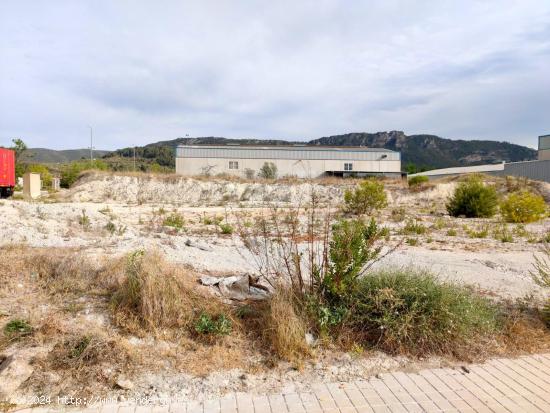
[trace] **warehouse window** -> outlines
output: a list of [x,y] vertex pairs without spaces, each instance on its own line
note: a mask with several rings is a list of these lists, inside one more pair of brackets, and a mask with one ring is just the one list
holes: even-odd
[[344,163],[344,170],[347,171],[352,171],[353,169],[353,164],[351,163]]
[[239,166],[237,161],[229,161],[229,169],[239,169]]

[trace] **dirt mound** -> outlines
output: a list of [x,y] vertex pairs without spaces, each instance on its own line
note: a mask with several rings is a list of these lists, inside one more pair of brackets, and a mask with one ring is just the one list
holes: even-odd
[[253,182],[242,182],[213,178],[205,180],[175,176],[123,175],[92,173],[82,177],[79,181],[66,195],[69,200],[77,202],[119,202],[140,204],[155,203],[183,204],[188,205],[215,205],[228,202],[245,203],[249,205],[271,203],[279,203],[300,204],[308,201],[312,191],[315,191],[321,202],[328,202],[334,199],[342,199],[344,189],[353,186],[353,182],[335,185],[326,185],[318,183],[304,182],[291,183]]

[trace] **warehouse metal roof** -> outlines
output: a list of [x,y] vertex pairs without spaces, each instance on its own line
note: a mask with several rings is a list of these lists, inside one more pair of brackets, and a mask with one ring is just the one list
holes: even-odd
[[333,146],[311,145],[263,145],[259,144],[255,145],[245,145],[235,144],[219,145],[197,144],[195,145],[178,145],[178,147],[192,148],[225,149],[239,149],[270,150],[276,149],[277,150],[308,150],[319,151],[323,150],[340,151],[349,151],[372,152],[386,152],[399,153],[399,152],[384,148],[376,148],[360,146]]
[[244,159],[279,159],[302,160],[333,160],[400,161],[400,153],[382,148],[354,147],[335,147],[306,145],[300,146],[282,146],[276,145],[268,146],[248,145],[244,146],[238,145],[181,145],[177,147],[176,154],[177,158],[221,158]]

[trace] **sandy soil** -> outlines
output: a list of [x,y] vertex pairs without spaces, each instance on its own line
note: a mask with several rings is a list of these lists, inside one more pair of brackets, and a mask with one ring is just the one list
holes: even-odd
[[[222,235],[215,226],[201,223],[204,217],[219,217],[234,225],[236,219],[251,219],[261,212],[261,207],[241,207],[237,205],[215,206],[169,206],[158,204],[129,205],[118,202],[59,202],[53,203],[14,201],[3,201],[0,211],[0,244],[23,243],[33,246],[62,247],[83,247],[90,254],[118,254],[142,248],[158,248],[172,261],[193,266],[198,271],[220,273],[246,273],[256,271],[248,252],[236,236]],[[412,216],[428,228],[427,234],[413,235],[419,244],[413,247],[404,242],[395,252],[376,265],[383,266],[392,265],[401,266],[414,265],[428,268],[444,279],[476,285],[497,295],[505,297],[518,297],[541,291],[533,282],[529,272],[534,261],[533,256],[541,245],[532,241],[543,236],[550,228],[550,220],[520,227],[525,233],[521,236],[515,235],[512,243],[504,243],[492,237],[491,228],[497,229],[500,224],[495,220],[478,220],[454,219],[452,224],[457,232],[456,236],[447,236],[448,227],[430,229],[441,216],[418,212]],[[183,216],[186,222],[184,230],[175,232],[162,227],[162,219],[175,211]],[[406,221],[396,223],[380,217],[391,230],[394,241],[412,238],[398,233]],[[485,225],[489,228],[489,234],[483,239],[469,237],[464,227],[475,229]],[[114,235],[105,228],[110,221],[116,226]],[[90,222],[87,228],[79,224],[84,214]],[[512,234],[517,226],[508,224],[508,229]],[[411,204],[411,196],[403,197],[406,204]]]

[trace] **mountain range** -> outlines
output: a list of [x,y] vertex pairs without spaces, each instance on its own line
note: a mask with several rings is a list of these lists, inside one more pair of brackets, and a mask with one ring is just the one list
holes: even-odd
[[[305,143],[309,145],[352,146],[362,146],[384,148],[401,152],[403,168],[408,164],[413,164],[420,168],[429,169],[486,164],[502,162],[513,162],[536,159],[537,151],[527,147],[506,142],[483,140],[454,140],[443,138],[433,135],[407,135],[400,131],[371,133],[352,133],[330,136],[311,140]],[[153,143],[136,149],[137,155],[165,166],[173,166],[173,151],[176,146],[184,144],[214,144],[218,145],[229,144],[258,144],[273,145],[304,144],[304,142],[277,140],[245,139],[231,139],[220,137],[202,137],[198,138],[179,138],[172,140]],[[133,155],[133,148],[126,148],[115,151],[107,156],[119,156],[128,157]]]
[[[174,167],[174,147],[183,144],[214,144],[218,145],[229,144],[246,144],[280,145],[297,144],[343,146],[362,146],[384,148],[401,152],[403,168],[410,163],[421,169],[429,169],[503,162],[512,162],[536,159],[537,151],[527,147],[506,142],[483,140],[453,140],[431,135],[407,135],[401,131],[372,133],[352,133],[324,137],[304,142],[277,140],[249,139],[233,139],[218,137],[179,138],[150,144],[136,148],[136,157],[148,162],[170,167]],[[22,158],[28,162],[40,162],[47,163],[66,162],[89,157],[89,149],[55,151],[47,149],[34,148],[26,151]],[[95,157],[113,158],[118,157],[128,158],[133,157],[134,147],[108,151],[94,151]]]

